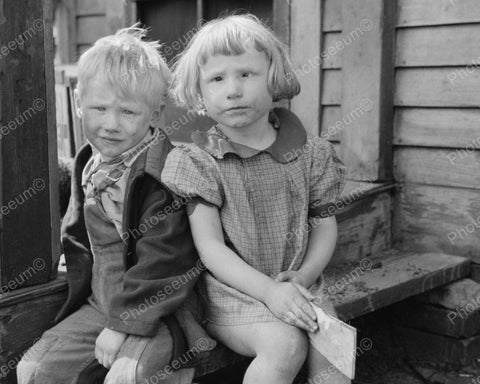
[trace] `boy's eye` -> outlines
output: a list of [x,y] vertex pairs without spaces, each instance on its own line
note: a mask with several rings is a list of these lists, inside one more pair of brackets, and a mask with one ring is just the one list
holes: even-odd
[[214,82],[218,82],[223,80],[223,77],[221,76],[216,76],[212,79]]
[[106,108],[102,106],[98,106],[94,107],[95,110],[100,111],[102,112],[106,110]]
[[243,74],[242,72],[242,77],[250,77],[251,75],[251,73],[249,72],[244,72]]
[[133,115],[134,113],[134,112],[130,110],[124,109],[123,112],[123,114],[129,115]]

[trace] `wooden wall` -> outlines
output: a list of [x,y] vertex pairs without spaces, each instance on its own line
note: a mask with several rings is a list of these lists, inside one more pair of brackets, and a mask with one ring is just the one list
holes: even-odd
[[402,184],[397,195],[394,212],[394,241],[397,246],[407,249],[421,249],[447,252],[474,257],[480,261],[480,48],[478,40],[480,32],[480,3],[476,0],[399,0],[396,37],[396,59],[394,139],[394,178]]
[[113,33],[120,28],[133,24],[134,17],[135,3],[128,0],[60,0],[57,3],[56,16],[57,38],[56,43],[59,54],[57,56],[62,64],[71,63],[76,62],[79,56],[99,38]]

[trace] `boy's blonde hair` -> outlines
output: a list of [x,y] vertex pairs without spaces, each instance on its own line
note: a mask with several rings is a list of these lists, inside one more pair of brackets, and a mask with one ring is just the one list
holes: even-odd
[[94,45],[82,54],[78,62],[78,82],[77,87],[80,97],[90,81],[95,78],[105,80],[123,97],[130,99],[135,99],[139,98],[154,110],[158,110],[164,105],[171,77],[170,71],[164,59],[159,51],[160,45],[158,41],[147,42],[143,40],[148,31],[139,27],[138,23],[131,27],[118,30],[115,34],[104,37],[96,41]]
[[200,113],[204,112],[199,84],[200,74],[200,66],[205,64],[209,57],[215,55],[223,55],[230,56],[243,54],[247,49],[252,47],[261,52],[265,52],[270,63],[268,74],[268,88],[274,101],[292,98],[300,92],[300,84],[292,68],[285,45],[274,35],[272,31],[255,16],[250,14],[232,15],[216,19],[207,23],[193,36],[184,52],[180,54],[174,66],[171,91],[178,104]]

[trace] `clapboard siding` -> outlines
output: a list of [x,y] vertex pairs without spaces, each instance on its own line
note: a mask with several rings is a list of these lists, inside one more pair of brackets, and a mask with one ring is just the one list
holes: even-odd
[[342,40],[342,32],[328,32],[324,34],[324,46],[323,50],[325,59],[322,64],[324,69],[337,69],[341,68],[342,64],[342,53],[343,49],[338,49],[334,46]]
[[461,76],[459,74],[463,67],[454,68],[426,68],[404,69],[397,69],[396,74],[395,101],[395,106],[428,107],[478,107],[480,104],[480,70],[474,70]]
[[100,37],[106,36],[111,33],[106,22],[106,18],[102,15],[94,16],[82,16],[78,17],[77,22],[77,45],[86,44],[92,44]]
[[480,9],[478,0],[398,0],[398,20],[397,25],[400,27],[457,24],[480,22]]
[[480,191],[480,151],[472,149],[470,151],[453,149],[440,149],[405,147],[397,147],[394,153],[394,174],[395,180],[401,182],[448,186],[477,189]]
[[395,199],[395,207],[393,219],[394,246],[404,250],[427,251],[437,251],[471,257],[476,263],[480,262],[480,191],[472,189],[422,185],[403,183],[400,188]]
[[321,99],[322,105],[340,105],[342,100],[342,71],[335,69],[330,69],[326,70],[323,70],[323,81],[322,94]]
[[102,15],[106,14],[105,1],[93,0],[76,0],[76,12],[78,16],[85,15],[94,15],[98,14]]
[[480,60],[480,45],[478,42],[478,34],[480,30],[480,26],[475,24],[463,25],[413,28],[398,29],[397,34],[396,65],[404,67],[416,67],[420,66],[424,67],[449,66],[464,66],[469,64],[476,63]]
[[480,138],[480,110],[476,109],[434,108],[397,108],[395,113],[394,132],[394,145],[410,146],[453,148],[465,148],[475,142],[476,138]]
[[[322,118],[321,122],[322,132],[321,130],[322,136],[330,141],[337,142],[341,141],[341,132],[335,126],[339,127],[342,120],[341,107],[337,106],[325,106],[322,110]],[[332,134],[328,132],[335,132]]]
[[324,18],[324,23],[322,29],[325,32],[334,32],[332,31],[338,32],[342,30],[342,2],[337,0],[324,0],[323,6]]
[[[480,2],[476,0],[398,0],[396,47],[395,110],[393,143],[394,147],[394,178],[400,184],[395,200],[393,220],[394,245],[407,250],[447,252],[472,257],[480,262],[480,127],[480,67],[480,46],[477,41],[480,30]],[[472,234],[464,232],[472,229]]]

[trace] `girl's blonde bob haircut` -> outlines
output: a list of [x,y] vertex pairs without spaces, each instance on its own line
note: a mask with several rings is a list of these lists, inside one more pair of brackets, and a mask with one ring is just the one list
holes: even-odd
[[148,31],[135,25],[131,27],[121,29],[114,34],[101,38],[90,48],[82,54],[78,62],[78,81],[77,88],[80,98],[92,79],[99,79],[106,82],[123,98],[143,101],[153,110],[159,110],[164,105],[171,77],[170,71],[159,51],[160,45],[158,41],[143,41]]
[[268,88],[274,101],[294,98],[300,91],[300,85],[297,77],[294,72],[285,47],[267,26],[262,23],[257,17],[251,14],[232,15],[213,20],[205,24],[192,38],[183,53],[178,56],[173,71],[171,92],[177,103],[182,106],[200,113],[204,112],[199,84],[200,72],[200,67],[205,64],[210,56],[219,55],[233,56],[245,53],[247,49],[252,48],[265,53],[270,63],[268,75]]

